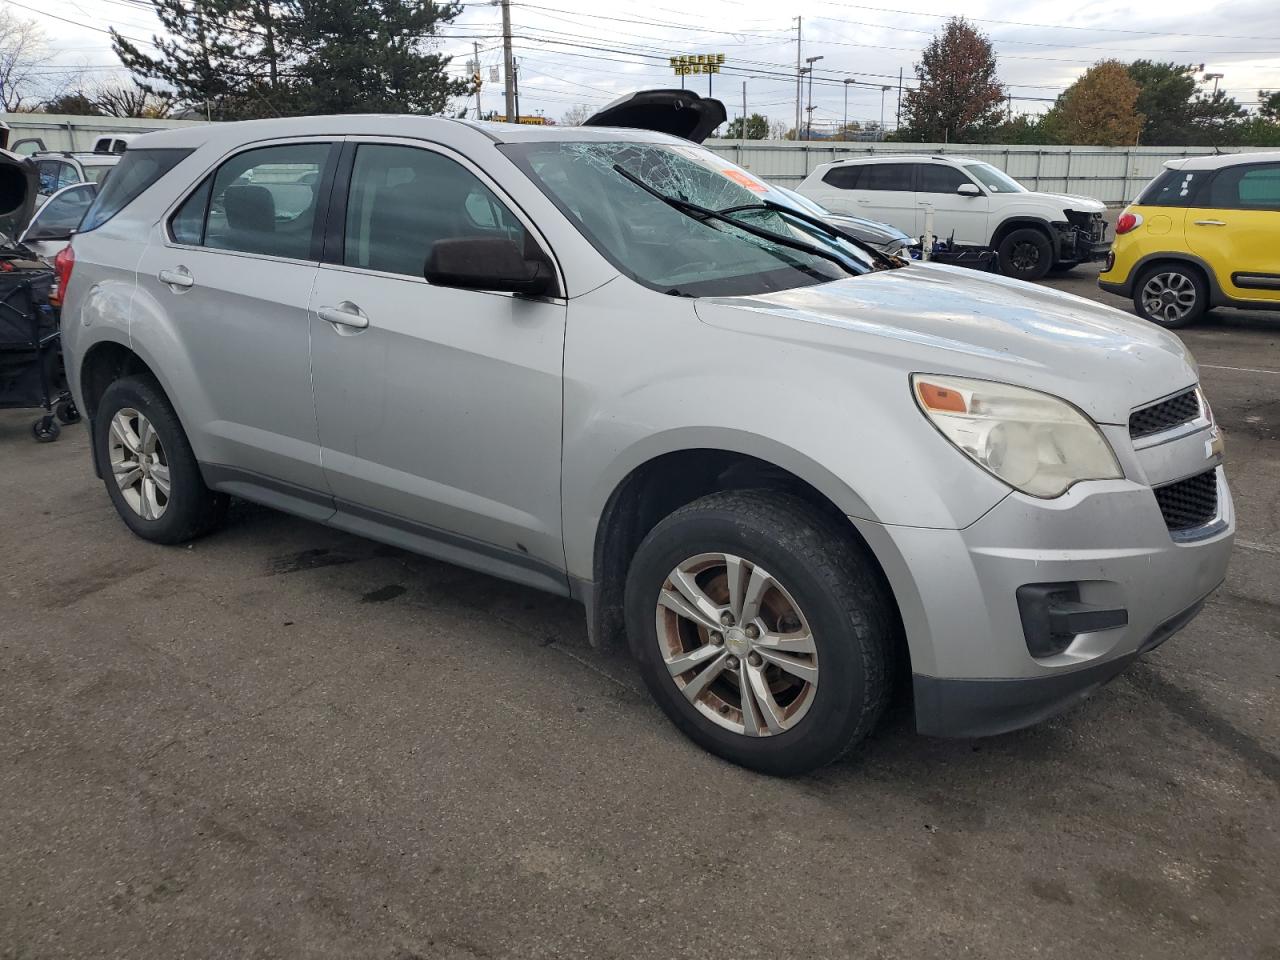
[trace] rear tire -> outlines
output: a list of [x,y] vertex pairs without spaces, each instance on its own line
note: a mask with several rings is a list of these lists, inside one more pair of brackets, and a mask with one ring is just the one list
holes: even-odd
[[1007,276],[1026,281],[1035,281],[1043,278],[1053,265],[1054,253],[1049,237],[1039,229],[1028,227],[1013,230],[1004,237],[998,248],[1001,272]]
[[[628,636],[646,683],[661,708],[682,732],[707,750],[744,767],[779,776],[804,773],[838,759],[867,736],[883,712],[891,690],[890,657],[895,628],[891,602],[872,562],[851,536],[842,536],[830,518],[795,496],[758,490],[719,492],[694,501],[665,518],[645,537],[632,560],[626,583],[625,606]],[[674,610],[689,593],[705,603],[689,617]],[[692,653],[687,671],[678,671]],[[738,576],[737,592],[728,584]]]
[[1176,329],[1188,326],[1202,319],[1208,308],[1208,287],[1202,276],[1195,268],[1175,263],[1156,264],[1142,273],[1135,285],[1133,298],[1136,312],[1139,316],[1167,329]]
[[149,377],[136,376],[114,381],[103,394],[93,424],[96,450],[108,494],[125,524],[141,538],[163,544],[182,544],[214,529],[225,517],[230,497],[210,490],[205,484],[189,442],[173,408],[156,382]]

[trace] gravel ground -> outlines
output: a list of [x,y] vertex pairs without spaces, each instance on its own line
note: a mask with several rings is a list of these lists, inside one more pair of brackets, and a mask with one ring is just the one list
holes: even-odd
[[[225,530],[188,548],[158,548],[129,536],[91,472],[85,431],[70,428],[55,445],[31,442],[28,412],[0,412],[0,957],[256,958],[835,957],[1280,958],[1280,607],[1280,314],[1221,313],[1186,334],[1225,432],[1240,535],[1228,580],[1195,623],[1081,707],[1034,729],[978,742],[921,739],[900,707],[862,750],[820,775],[789,781],[767,779],[724,764],[684,741],[649,702],[630,663],[591,651],[575,605],[245,504]],[[1083,268],[1051,284],[1122,307],[1093,286],[1094,270]]]

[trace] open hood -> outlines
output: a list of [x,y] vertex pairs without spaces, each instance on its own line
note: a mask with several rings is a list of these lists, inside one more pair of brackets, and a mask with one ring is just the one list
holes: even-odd
[[36,165],[32,160],[0,149],[0,232],[12,239],[21,234],[31,220],[37,203],[38,179]]
[[704,141],[727,117],[726,108],[721,101],[681,89],[661,89],[640,91],[625,95],[606,106],[585,121],[583,126],[605,126],[648,130],[676,136],[698,143]]

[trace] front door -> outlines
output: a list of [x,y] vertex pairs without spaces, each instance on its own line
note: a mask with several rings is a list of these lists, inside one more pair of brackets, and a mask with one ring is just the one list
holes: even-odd
[[[953,240],[960,245],[986,246],[989,238],[987,227],[990,201],[985,191],[980,188],[962,171],[951,165],[939,163],[921,163],[917,165],[916,198],[921,211],[918,227],[922,233],[924,227],[923,213],[926,206],[932,207],[934,214],[933,233],[941,240]],[[977,196],[964,195],[957,192],[960,186],[965,184],[983,191]]]
[[440,149],[372,141],[347,144],[337,182],[349,177],[341,241],[325,253],[312,300],[311,351],[316,407],[326,478],[339,504],[334,524],[557,592],[566,589],[560,517],[562,366],[566,302],[430,285],[422,275],[431,243],[446,238],[498,235],[526,246],[537,242],[494,187],[462,158]]
[[1205,205],[1186,211],[1185,233],[1190,249],[1210,265],[1223,292],[1234,299],[1260,301],[1280,301],[1280,163],[1257,163],[1219,169],[1197,199]]
[[195,382],[183,385],[183,421],[209,477],[215,482],[270,483],[304,497],[324,490],[309,368],[307,307],[319,262],[321,177],[335,145],[311,141],[259,147],[230,156],[185,199],[166,225],[166,238],[148,245],[138,266],[139,295],[134,310],[134,326],[151,322],[145,312],[156,309],[174,329],[158,328],[156,342],[169,342],[184,355],[168,366],[179,370],[183,359]]

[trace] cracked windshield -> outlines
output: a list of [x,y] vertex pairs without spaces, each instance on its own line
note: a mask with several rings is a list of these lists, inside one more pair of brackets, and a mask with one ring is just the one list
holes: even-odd
[[[531,142],[506,145],[505,150],[613,264],[642,283],[672,295],[713,296],[755,294],[832,281],[874,270],[871,256],[828,230],[764,205],[764,201],[787,202],[763,182],[705,149],[675,145],[616,142]],[[715,210],[748,229],[704,213]]]

